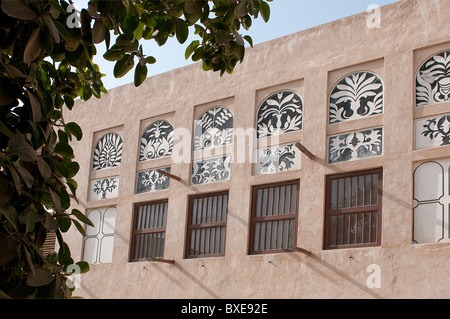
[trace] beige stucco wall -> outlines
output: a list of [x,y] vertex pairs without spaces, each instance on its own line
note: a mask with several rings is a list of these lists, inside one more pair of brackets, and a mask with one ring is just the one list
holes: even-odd
[[[113,89],[101,99],[77,103],[72,112],[65,114],[66,120],[79,122],[84,132],[84,140],[73,144],[77,160],[82,166],[77,176],[79,204],[74,206],[85,212],[96,207],[117,206],[113,258],[112,264],[91,265],[91,271],[81,277],[76,294],[89,298],[419,298],[450,297],[450,280],[448,274],[450,259],[450,243],[412,245],[412,170],[416,161],[450,156],[450,146],[417,151],[413,147],[414,116],[423,116],[427,112],[450,111],[450,103],[432,106],[426,110],[414,110],[414,77],[417,67],[430,55],[444,49],[450,49],[450,11],[446,0],[404,0],[381,8],[381,28],[369,29],[366,24],[368,14],[364,13],[271,41],[248,49],[244,63],[238,66],[233,75],[226,75],[220,79],[216,73],[203,71],[200,64],[196,64],[149,78],[139,89],[130,84]],[[234,114],[234,128],[254,128],[256,109],[266,96],[280,89],[293,89],[302,95],[304,106],[303,131],[281,137],[281,142],[301,141],[317,158],[313,162],[303,154],[300,170],[279,173],[272,175],[252,176],[252,163],[233,164],[229,181],[193,186],[189,185],[190,163],[172,163],[167,159],[156,160],[151,166],[171,165],[171,173],[182,178],[181,182],[172,181],[169,190],[135,195],[136,171],[149,164],[138,163],[138,148],[142,130],[154,120],[169,119],[173,126],[192,130],[194,120],[201,110],[213,105],[227,105]],[[381,247],[323,250],[323,237],[326,175],[383,166],[384,172]],[[260,255],[248,255],[249,224],[251,186],[294,179],[300,179],[300,196],[297,245],[312,252],[310,257],[298,252]],[[229,200],[225,256],[212,258],[184,259],[188,195],[229,189]],[[371,70],[383,78],[385,105],[384,114],[359,121],[328,125],[328,100],[330,88],[345,75],[358,70]],[[164,259],[174,259],[174,264],[151,262],[128,262],[134,203],[169,198]],[[384,126],[384,156],[331,165],[327,165],[327,135],[376,126]],[[91,172],[92,150],[98,138],[110,130],[120,133],[124,141],[122,164],[112,172]],[[88,180],[116,174],[120,176],[119,198],[88,202]],[[75,260],[83,258],[83,240],[77,232],[66,234]],[[381,288],[369,288],[365,282],[372,273],[367,267],[378,264],[381,276]]]

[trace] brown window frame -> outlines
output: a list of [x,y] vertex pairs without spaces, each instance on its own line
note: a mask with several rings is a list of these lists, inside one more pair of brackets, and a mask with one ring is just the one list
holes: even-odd
[[[324,230],[324,249],[327,250],[351,248],[372,247],[376,247],[381,245],[382,206],[383,184],[383,168],[372,169],[357,171],[342,174],[330,175],[326,177],[326,194]],[[351,178],[351,183],[353,183],[353,178],[371,175],[378,174],[377,187],[376,191],[377,197],[377,203],[368,205],[356,206],[349,205],[350,207],[332,209],[332,186],[331,184],[333,180],[339,180]],[[346,238],[349,243],[353,237],[355,243],[345,244],[332,244],[330,237],[332,234],[331,227],[331,218],[334,216],[342,216],[342,241]],[[351,223],[355,225],[361,221],[361,214],[363,214],[362,219],[362,233],[360,236],[357,231],[351,232]],[[370,242],[364,243],[356,243],[359,236],[364,242],[364,236],[368,236]],[[365,217],[369,217],[368,221],[369,225],[367,228],[368,234],[364,234],[365,230]],[[376,221],[371,225],[373,213],[376,213]],[[352,194],[348,193],[351,201],[359,201],[352,197]],[[348,225],[348,233],[345,235],[345,225]],[[347,214],[349,220],[345,221],[343,220]],[[372,235],[376,236],[376,240],[370,239]],[[375,226],[376,229],[374,233],[371,228]],[[356,220],[350,215],[356,215]],[[349,192],[353,191],[351,185]],[[344,199],[346,191],[344,188]],[[337,237],[337,229],[335,232]]]
[[[297,245],[298,219],[299,207],[300,179],[274,183],[252,186],[251,212],[250,221],[249,244],[249,255],[271,254],[276,253],[294,252]],[[275,188],[281,186],[288,186],[296,185],[297,187],[295,195],[295,213],[291,214],[280,214],[261,217],[257,217],[257,210],[258,190],[262,189]],[[293,220],[294,225],[292,246],[291,248],[271,249],[256,250],[255,248],[256,224],[264,222],[285,221],[288,220]],[[272,237],[270,237],[269,242],[272,242]],[[273,234],[271,229],[270,236],[274,235]],[[272,206],[274,201],[272,197]],[[266,238],[264,238],[264,242],[266,242]],[[278,235],[278,228],[277,231],[277,237]],[[289,244],[289,238],[288,240],[288,246]]]
[[[130,262],[134,262],[145,261],[156,259],[163,259],[165,250],[166,229],[168,209],[168,199],[163,200],[159,200],[136,204],[134,205],[133,216],[133,225],[131,241],[130,258],[129,257]],[[149,228],[137,230],[139,221],[139,209],[142,207],[152,205],[157,205],[159,204],[163,204],[167,205],[166,209],[163,223],[163,227],[153,228]],[[161,249],[161,256],[149,257],[135,258],[136,254],[135,250],[137,247],[136,237],[140,235],[153,234],[157,234],[161,232],[164,236],[162,237],[163,241],[162,245],[157,249]],[[153,250],[156,246],[148,248]]]
[[[225,255],[226,240],[227,224],[228,215],[229,195],[229,190],[225,191],[222,191],[197,195],[189,196],[188,213],[185,250],[185,258],[190,259],[212,257],[221,257]],[[216,222],[204,222],[193,224],[193,219],[194,201],[200,199],[209,198],[217,196],[223,196],[226,195],[226,208],[225,212],[221,211],[221,216],[225,215],[224,221]],[[223,247],[223,252],[215,253],[200,253],[196,254],[192,252],[191,244],[193,231],[200,230],[216,229],[220,227],[221,229],[223,226],[223,243],[219,233],[219,245]],[[205,249],[206,243],[206,233],[205,238],[203,245],[203,249]],[[211,212],[211,219],[213,214]],[[208,212],[205,213],[208,215]],[[223,202],[222,207],[223,209]]]

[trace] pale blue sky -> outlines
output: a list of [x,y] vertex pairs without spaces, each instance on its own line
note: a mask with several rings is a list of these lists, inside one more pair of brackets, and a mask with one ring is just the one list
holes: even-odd
[[[330,22],[348,16],[363,12],[367,10],[369,6],[373,4],[380,6],[399,1],[397,0],[275,0],[270,3],[271,11],[271,16],[269,22],[265,23],[261,18],[253,22],[252,28],[244,34],[248,34],[253,38],[254,44],[256,44]],[[196,37],[193,34],[184,45],[180,45],[175,38],[169,39],[165,46],[159,47],[152,41],[143,42],[144,54],[153,56],[157,59],[157,63],[148,67],[149,72],[148,76],[155,75],[190,64],[191,60],[187,61],[183,58],[186,46]],[[112,72],[114,66],[113,62],[104,61],[101,57],[105,46],[102,44],[98,47],[99,51],[98,57],[94,61],[99,64],[102,72],[107,74],[103,81],[107,89],[133,82],[134,70],[130,71],[125,77],[119,79],[115,79]],[[74,2],[83,6],[88,0],[75,0]]]

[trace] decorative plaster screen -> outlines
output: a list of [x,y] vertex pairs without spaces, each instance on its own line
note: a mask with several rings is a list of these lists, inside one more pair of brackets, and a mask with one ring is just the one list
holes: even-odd
[[301,168],[300,157],[300,151],[296,148],[294,144],[285,144],[287,145],[282,145],[259,149],[258,152],[258,161],[254,167],[254,175],[265,174],[269,174]]
[[213,158],[196,161],[192,163],[192,168],[191,181],[193,185],[205,184],[222,181],[228,180],[230,177],[231,164],[232,156],[223,156],[221,157]]
[[383,113],[383,85],[381,79],[375,74],[368,72],[358,72],[349,75],[342,79],[334,88],[331,93],[329,104],[329,122],[330,124],[348,121],[381,114]]
[[118,196],[119,176],[112,177],[108,177],[100,179],[90,181],[89,194],[89,201],[106,199],[115,198]]
[[84,260],[91,264],[98,264],[111,263],[112,259],[115,226],[116,214],[117,212],[116,207],[109,207],[105,208],[94,209],[89,212],[87,216],[93,223],[95,227],[87,226],[86,231],[86,235],[84,249]]
[[416,106],[419,107],[443,102],[450,101],[450,51],[443,51],[431,57],[422,64],[416,75]]
[[216,107],[204,112],[196,122],[195,120],[193,147],[193,151],[206,151],[200,154],[200,159],[192,161],[191,179],[191,183],[195,185],[205,184],[227,180],[230,178],[230,174],[232,155],[225,155],[206,158],[210,154],[209,151],[217,147],[225,146],[233,143],[233,115],[226,107]]
[[422,149],[450,145],[450,114],[445,114],[443,115],[437,115],[429,118],[419,119],[415,121],[415,149]]
[[121,165],[122,151],[123,141],[119,134],[113,133],[108,133],[99,139],[94,150],[93,159],[93,165],[92,167],[94,171],[108,168],[117,167]]
[[449,230],[450,224],[450,158],[443,160],[436,160],[418,164],[414,171],[414,234],[413,239],[414,243],[435,243],[449,240],[450,236]]
[[341,134],[329,137],[329,152],[328,163],[334,163],[350,161],[366,158],[383,155],[383,127],[375,128]]
[[303,113],[303,103],[301,98],[297,93],[290,91],[280,91],[269,96],[262,104],[259,108],[257,114],[257,138],[261,138],[286,133],[298,131],[302,129]]
[[[151,192],[155,191],[168,189],[170,185],[170,178],[158,172],[157,169],[149,169],[149,170],[138,172],[136,193],[140,194],[141,193]],[[159,168],[162,172],[170,173],[171,169],[170,167]]]
[[216,107],[203,113],[197,121],[195,121],[194,134],[194,151],[212,148],[225,145],[232,144],[233,140],[233,115],[227,108],[221,107]]
[[158,121],[148,126],[142,136],[139,149],[139,162],[170,156],[172,154],[173,142],[173,128],[171,124],[166,121]]

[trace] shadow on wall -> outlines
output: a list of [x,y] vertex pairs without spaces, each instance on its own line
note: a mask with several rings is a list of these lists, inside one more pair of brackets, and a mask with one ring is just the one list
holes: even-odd
[[314,271],[327,280],[334,284],[339,285],[338,277],[340,277],[360,290],[376,299],[384,299],[384,297],[380,295],[368,287],[364,284],[353,278],[343,271],[337,268],[331,264],[325,261],[318,256],[310,252],[305,258],[300,257],[297,253],[288,254],[301,262],[305,262],[308,268]]

